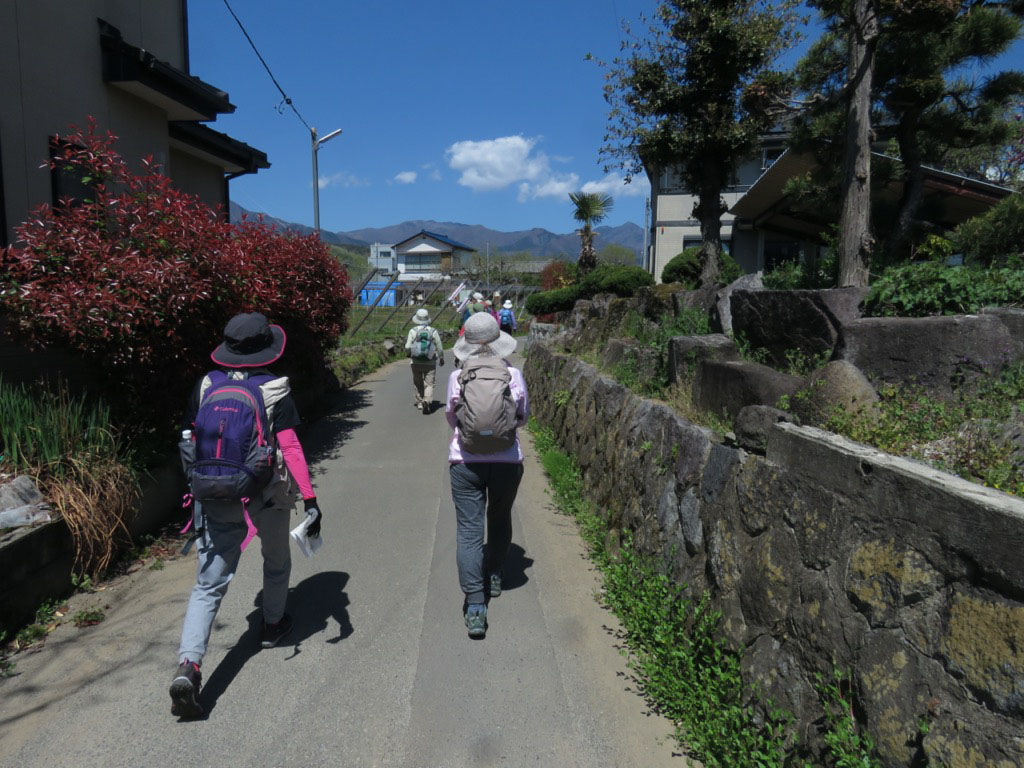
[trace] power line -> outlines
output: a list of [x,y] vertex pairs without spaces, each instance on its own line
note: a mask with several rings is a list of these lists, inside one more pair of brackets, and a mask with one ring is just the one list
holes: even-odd
[[236,22],[261,63],[282,96],[283,103],[290,107],[306,128],[312,132],[312,129],[296,108],[292,100],[284,91],[272,72],[239,18],[233,10],[227,0],[223,0],[224,4]]

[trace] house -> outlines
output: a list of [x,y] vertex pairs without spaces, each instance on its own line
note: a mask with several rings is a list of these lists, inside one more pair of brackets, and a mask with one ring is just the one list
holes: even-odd
[[[823,239],[835,221],[818,206],[798,203],[785,193],[786,182],[816,170],[818,164],[811,155],[786,151],[784,131],[776,131],[763,137],[757,154],[739,165],[735,181],[722,195],[728,208],[722,219],[721,235],[724,247],[745,272],[767,271],[786,261],[816,261],[824,249]],[[684,249],[701,243],[699,222],[691,216],[698,199],[684,185],[676,168],[647,168],[651,184],[651,224],[646,265],[658,281],[665,264]],[[984,212],[1012,193],[1010,189],[988,182],[925,166],[925,179],[921,215],[940,229],[951,229],[963,221]],[[903,184],[897,173],[886,183],[876,185],[872,193],[874,202],[895,206],[902,195]],[[873,163],[899,163],[895,159],[878,152],[872,152]]]
[[148,0],[129,3],[104,0],[7,0],[0,4],[0,100],[0,246],[13,242],[13,230],[35,207],[68,193],[67,180],[40,167],[48,157],[55,135],[66,133],[71,124],[84,127],[90,115],[102,130],[109,130],[119,137],[118,150],[131,164],[150,154],[179,188],[227,211],[229,179],[270,167],[263,152],[207,126],[219,115],[234,112],[227,93],[189,73],[188,0]]
[[407,282],[422,279],[426,282],[441,280],[446,275],[467,265],[471,254],[477,252],[474,248],[457,242],[443,235],[423,230],[393,246],[395,268],[401,274],[400,281]]
[[[758,269],[770,270],[783,260],[815,258],[823,237],[836,222],[815,206],[797,201],[785,194],[785,186],[790,179],[810,173],[818,167],[812,155],[786,151],[747,191],[730,209],[736,229],[753,233],[757,238],[757,249],[753,254]],[[964,221],[984,213],[1014,191],[1006,187],[932,167],[925,166],[920,216],[939,230],[951,230]],[[897,173],[889,181],[873,183],[872,201],[895,210],[903,193],[904,183]],[[872,152],[872,164],[877,168],[900,161],[879,152]]]
[[[676,166],[663,167],[648,165],[645,169],[651,185],[651,215],[648,250],[643,261],[659,282],[662,270],[669,261],[688,247],[701,244],[700,223],[692,214],[699,198],[686,187]],[[722,195],[728,209],[732,207],[785,150],[785,133],[780,130],[764,135],[758,152],[740,164],[732,184],[724,190]],[[760,268],[757,255],[757,235],[734,227],[734,215],[727,213],[722,216],[721,235],[724,249],[731,253],[745,271],[752,272]]]

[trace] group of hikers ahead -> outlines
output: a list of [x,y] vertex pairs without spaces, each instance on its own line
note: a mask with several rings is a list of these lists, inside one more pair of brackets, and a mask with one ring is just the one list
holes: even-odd
[[[292,630],[293,620],[285,610],[290,573],[289,520],[298,490],[307,515],[300,527],[305,540],[319,541],[322,515],[295,427],[301,423],[287,379],[268,370],[281,357],[287,344],[284,330],[257,312],[232,317],[225,328],[223,341],[210,355],[217,367],[197,382],[189,403],[189,427],[183,431],[180,446],[192,513],[185,531],[193,530],[184,551],[195,545],[198,558],[197,576],[186,611],[178,655],[178,666],[170,687],[172,714],[185,718],[201,717],[201,667],[217,612],[243,552],[253,538],[260,537],[263,559],[262,648],[273,648]],[[452,351],[458,368],[449,375],[444,406],[446,418],[453,431],[447,449],[456,528],[458,577],[464,597],[462,611],[469,638],[486,637],[488,600],[501,594],[504,563],[511,543],[511,511],[523,473],[523,454],[517,431],[529,418],[528,396],[522,372],[507,360],[516,351],[515,318],[509,300],[495,313],[482,296],[475,292]],[[411,359],[416,407],[426,414],[432,411],[436,366],[445,364],[442,341],[426,309],[416,311],[406,344]]]

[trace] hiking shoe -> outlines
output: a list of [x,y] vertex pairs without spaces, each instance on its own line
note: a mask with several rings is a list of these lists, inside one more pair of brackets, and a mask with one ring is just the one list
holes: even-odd
[[198,695],[201,684],[201,674],[199,666],[195,662],[186,661],[180,664],[169,690],[172,701],[171,714],[186,719],[198,718],[203,714],[203,710],[198,700]]
[[475,604],[468,607],[464,617],[469,637],[475,639],[481,639],[485,637],[487,628],[486,611],[486,606],[482,604]]
[[268,649],[273,647],[290,632],[293,626],[292,618],[287,613],[277,622],[271,625],[264,621],[261,644],[264,649]]
[[490,575],[489,582],[489,593],[491,598],[499,596],[502,592],[502,574],[495,572]]
[[429,401],[424,400],[421,405],[422,405],[422,412],[423,414],[427,414],[429,413],[430,403],[427,402]]

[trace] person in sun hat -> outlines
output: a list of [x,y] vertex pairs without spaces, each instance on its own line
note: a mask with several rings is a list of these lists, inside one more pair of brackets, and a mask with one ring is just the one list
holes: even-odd
[[528,422],[529,415],[528,395],[522,372],[508,361],[518,345],[514,338],[501,330],[493,317],[485,312],[473,315],[466,322],[463,336],[454,344],[453,353],[463,367],[451,374],[448,381],[445,410],[446,418],[453,431],[449,446],[449,463],[452,497],[456,515],[457,559],[460,586],[464,595],[464,619],[470,638],[484,638],[487,630],[487,600],[501,595],[503,583],[503,566],[512,540],[511,513],[523,472],[523,454],[517,430]]
[[506,333],[511,334],[517,330],[517,326],[512,301],[506,300],[499,311],[498,316],[500,330]]
[[437,364],[445,366],[442,341],[437,330],[430,326],[431,319],[429,313],[425,308],[420,308],[413,316],[413,326],[408,333],[405,346],[411,359],[411,366],[414,388],[414,406],[425,414],[429,413],[433,405],[433,396]]
[[[304,453],[294,431],[300,420],[287,377],[277,376],[267,368],[279,360],[287,344],[284,330],[257,312],[236,315],[226,325],[222,341],[210,355],[217,367],[198,382],[189,401],[188,422],[190,429],[182,434],[183,456],[191,442],[191,454],[194,459],[206,432],[206,415],[213,411],[214,421],[220,418],[220,435],[242,402],[262,403],[271,436],[266,442],[268,477],[252,498],[196,501],[191,522],[198,558],[197,577],[186,610],[179,649],[179,665],[171,684],[172,714],[185,718],[201,717],[203,710],[198,698],[201,681],[201,666],[219,606],[233,577],[243,551],[254,534],[260,537],[263,561],[262,622],[261,647],[272,648],[292,629],[292,619],[285,611],[290,576],[289,521],[297,485],[310,520],[306,535],[315,538],[320,534],[322,516],[311,481]],[[215,431],[218,457],[221,453],[220,439]],[[239,396],[242,400],[220,400],[224,397]]]

